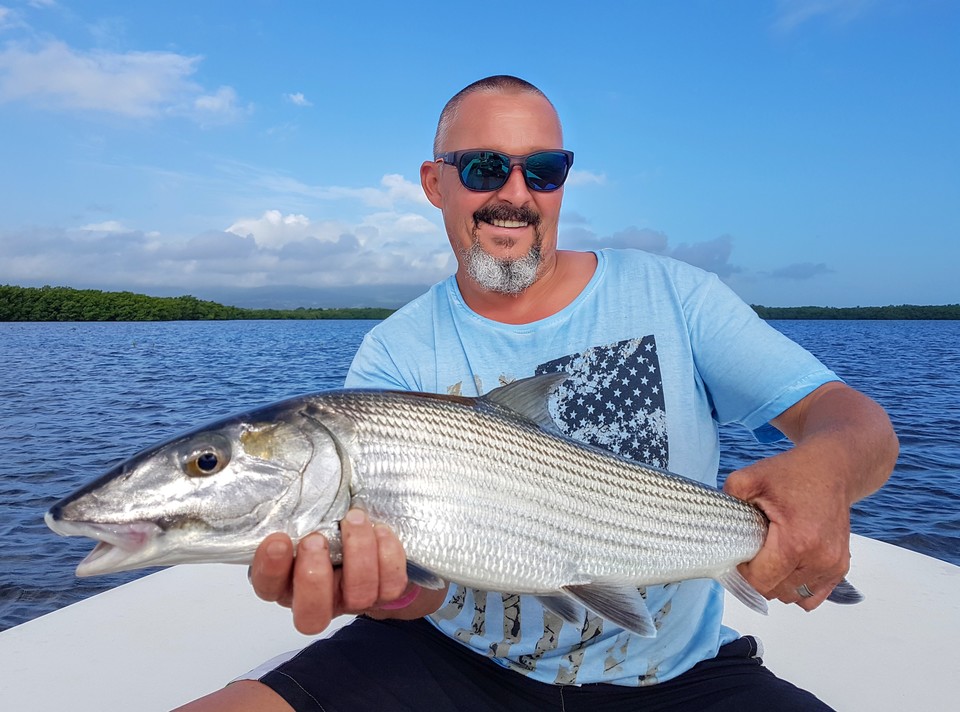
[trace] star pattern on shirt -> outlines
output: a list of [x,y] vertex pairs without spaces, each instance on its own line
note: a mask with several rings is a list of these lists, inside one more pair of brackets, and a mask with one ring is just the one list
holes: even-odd
[[668,445],[665,403],[655,339],[652,335],[588,349],[582,353],[559,358],[541,365],[536,370],[537,374],[567,372],[570,377],[559,385],[550,405],[551,415],[563,434],[576,440],[598,446],[635,461],[666,468],[668,463]]

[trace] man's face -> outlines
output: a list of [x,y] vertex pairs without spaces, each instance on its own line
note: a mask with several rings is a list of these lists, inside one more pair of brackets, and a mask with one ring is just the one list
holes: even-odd
[[[427,162],[421,169],[422,183],[430,201],[442,210],[446,229],[461,269],[483,288],[502,293],[520,293],[538,277],[542,264],[552,264],[555,256],[562,189],[550,192],[531,191],[524,182],[522,169],[514,166],[506,183],[495,192],[473,192],[461,185],[456,166]],[[518,155],[562,147],[562,132],[554,111],[546,100],[534,94],[478,92],[465,97],[457,116],[448,129],[441,151],[480,148]]]

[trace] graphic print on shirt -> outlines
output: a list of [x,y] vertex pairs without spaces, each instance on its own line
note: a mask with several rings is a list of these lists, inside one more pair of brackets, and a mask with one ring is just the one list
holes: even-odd
[[[655,339],[652,335],[588,349],[582,353],[562,357],[540,365],[535,370],[536,375],[565,372],[571,377],[559,385],[550,403],[550,413],[561,432],[572,439],[604,448],[623,457],[666,469],[669,457],[664,395]],[[491,641],[486,654],[500,659],[518,672],[527,673],[536,668],[539,660],[557,648],[563,621],[551,611],[543,610],[544,625],[532,654],[510,656],[510,650],[520,639],[522,597],[509,594],[488,594],[453,584],[453,595],[449,604],[433,614],[435,619],[456,619],[466,607],[472,608],[471,622],[456,632],[455,637],[465,643],[477,636],[490,636],[498,629],[503,631],[503,639]],[[601,633],[606,622],[598,616],[587,614],[580,633],[580,640],[556,664],[556,684],[575,683],[587,642]],[[627,655],[629,634],[625,632],[612,640],[610,649],[605,652],[604,668],[615,677],[619,664]],[[486,619],[488,596],[496,596],[504,618],[499,626]]]
[[536,369],[536,375],[565,372],[571,376],[558,387],[550,412],[561,431],[573,439],[598,446],[634,461],[666,469],[668,460],[668,443],[662,383],[654,336],[627,340],[607,346],[591,348],[579,355],[565,357],[543,364]]

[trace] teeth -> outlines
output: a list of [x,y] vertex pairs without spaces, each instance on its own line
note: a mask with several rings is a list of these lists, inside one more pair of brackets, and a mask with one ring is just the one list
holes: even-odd
[[510,228],[518,228],[525,227],[529,224],[526,222],[510,220],[495,220],[497,219],[491,221],[491,224],[497,227]]

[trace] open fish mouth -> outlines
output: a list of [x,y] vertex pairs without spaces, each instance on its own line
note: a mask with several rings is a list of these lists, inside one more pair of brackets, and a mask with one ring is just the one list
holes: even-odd
[[89,576],[120,571],[135,567],[144,557],[136,555],[144,552],[163,530],[156,523],[145,521],[122,523],[77,522],[56,519],[49,511],[45,517],[46,524],[56,533],[66,536],[82,536],[97,540],[97,544],[87,557],[82,560],[75,571],[77,576]]

